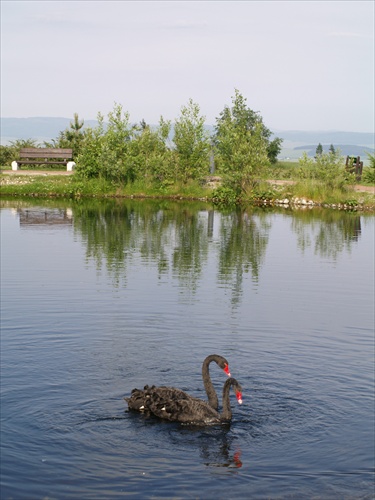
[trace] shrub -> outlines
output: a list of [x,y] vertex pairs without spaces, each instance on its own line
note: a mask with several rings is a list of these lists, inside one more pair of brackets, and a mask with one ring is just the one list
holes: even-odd
[[334,153],[330,152],[317,155],[315,159],[309,158],[305,151],[299,161],[299,169],[297,173],[298,177],[303,180],[310,180],[319,181],[329,188],[342,188],[347,185],[353,183],[355,179],[353,175],[348,173],[346,169],[343,157],[337,152]]
[[199,180],[209,173],[209,159],[211,146],[209,136],[204,127],[205,118],[200,115],[200,110],[199,105],[195,103],[190,99],[188,105],[181,108],[181,114],[178,120],[176,120],[174,128],[174,136],[173,141],[175,145],[176,155],[178,170],[178,176],[182,181],[186,182],[190,179],[195,179]]
[[229,187],[225,186],[219,186],[212,191],[212,201],[215,205],[222,206],[232,206],[238,204],[238,193],[233,189]]
[[230,187],[236,191],[246,192],[252,185],[255,179],[261,177],[264,171],[269,165],[267,150],[269,143],[263,122],[261,117],[255,112],[247,107],[245,98],[236,90],[235,95],[232,99],[232,109],[226,106],[217,120],[215,138],[216,159],[219,173],[224,174]]
[[362,178],[363,182],[371,184],[375,183],[375,154],[373,154],[367,153],[370,162],[369,166],[364,168],[363,171]]

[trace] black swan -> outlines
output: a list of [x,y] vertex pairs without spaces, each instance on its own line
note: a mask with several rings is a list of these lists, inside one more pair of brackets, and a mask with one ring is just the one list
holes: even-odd
[[204,401],[194,398],[180,398],[176,397],[171,399],[164,398],[156,392],[152,393],[146,403],[149,410],[155,416],[166,420],[178,422],[185,424],[200,425],[208,425],[224,423],[230,421],[232,417],[229,396],[230,388],[233,387],[238,403],[242,405],[242,389],[237,380],[233,378],[229,378],[225,383],[223,389],[223,408],[221,414]]
[[[137,411],[143,411],[147,410],[146,402],[149,400],[152,394],[156,394],[160,397],[166,400],[173,399],[196,399],[186,393],[178,388],[162,386],[158,387],[146,385],[143,390],[137,389],[133,389],[129,398],[123,398],[127,401],[129,409]],[[208,404],[217,411],[218,407],[218,398],[210,377],[209,370],[209,366],[211,362],[215,362],[229,377],[231,376],[228,363],[226,359],[219,355],[214,354],[206,357],[202,366],[202,376],[204,385],[208,399]]]

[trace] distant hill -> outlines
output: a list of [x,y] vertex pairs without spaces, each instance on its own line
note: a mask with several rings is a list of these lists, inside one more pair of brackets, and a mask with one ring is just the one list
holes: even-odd
[[[0,121],[1,125],[1,144],[5,144],[12,140],[23,139],[34,139],[41,142],[50,140],[58,137],[59,133],[67,128],[73,120],[73,118],[53,117],[10,118],[5,118],[1,117]],[[95,120],[84,120],[84,126],[94,127],[99,123]]]
[[315,148],[320,143],[323,145],[327,144],[340,145],[351,145],[351,144],[363,146],[367,146],[371,148],[375,147],[375,133],[367,133],[335,131],[273,131],[275,136],[283,138],[284,142],[289,142],[304,144],[315,144]]
[[[355,145],[333,144],[336,151],[339,150],[342,156],[360,156],[365,158],[367,155],[367,153],[374,154],[375,150],[372,148],[361,146]],[[302,146],[293,147],[295,151],[301,150],[302,151],[306,151],[307,155],[313,157],[316,153],[316,149],[317,145],[306,145]],[[323,145],[323,152],[328,152],[330,145]]]
[[[349,155],[366,157],[366,151],[373,153],[375,145],[375,138],[373,133],[366,133],[331,131],[290,131],[274,130],[271,138],[278,136],[283,139],[282,150],[280,154],[280,158],[288,158],[297,160],[301,155],[301,151],[306,151],[309,156],[314,156],[318,144],[321,143],[326,151],[331,143],[336,149],[340,149],[342,155]],[[5,145],[12,141],[19,139],[33,139],[41,144],[45,141],[49,141],[58,137],[59,133],[67,128],[74,118],[57,117],[1,118],[1,144]],[[84,126],[95,127],[99,123],[95,120],[84,120]],[[206,128],[211,135],[214,131],[214,127],[208,124]]]
[[[50,138],[54,138],[63,130],[68,127],[73,118],[57,117],[43,117],[15,118],[1,117],[1,137],[34,138],[40,136],[45,136]],[[373,133],[344,132],[336,131],[290,131],[274,130],[274,135],[282,138],[286,141],[300,142],[306,144],[310,143],[315,144],[321,143],[328,144],[334,143],[339,144],[354,144],[374,147],[375,138]],[[95,126],[98,122],[95,120],[85,120],[85,126]],[[213,130],[213,126],[208,125],[207,128]]]

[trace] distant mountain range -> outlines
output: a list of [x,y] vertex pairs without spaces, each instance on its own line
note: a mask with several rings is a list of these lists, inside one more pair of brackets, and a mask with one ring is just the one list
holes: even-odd
[[[280,157],[287,157],[292,159],[296,159],[300,157],[302,151],[306,151],[308,155],[314,156],[317,145],[321,143],[326,151],[332,143],[336,149],[340,149],[342,155],[349,155],[366,157],[366,152],[374,153],[375,143],[375,137],[373,133],[346,132],[340,131],[289,131],[275,130],[273,135],[283,139],[282,149]],[[19,139],[34,139],[38,142],[42,143],[58,137],[59,133],[67,128],[73,120],[68,118],[60,117],[31,117],[29,118],[1,118],[1,144],[5,145],[12,141]],[[95,120],[85,120],[85,126],[95,127],[99,123]],[[213,132],[213,126],[207,126],[208,131]]]
[[315,148],[320,142],[322,145],[329,144],[327,145],[334,144],[332,145],[341,144],[351,144],[363,146],[367,146],[371,148],[375,148],[375,133],[346,132],[342,131],[274,131],[274,135],[283,138],[285,142],[289,141],[294,142],[298,142],[302,144],[315,144]]
[[[373,154],[375,150],[372,148],[357,145],[335,144],[334,147],[336,151],[340,151],[341,156],[361,156],[365,157],[367,153]],[[313,157],[316,153],[316,149],[317,145],[304,145],[300,146],[294,147],[294,151],[298,152],[301,151],[305,151],[309,157]],[[323,145],[323,152],[328,152],[330,145]]]
[[[7,142],[19,139],[34,139],[41,142],[57,138],[60,132],[68,128],[73,119],[58,117],[41,117],[19,118],[5,118],[1,117],[0,121],[1,125],[1,144],[6,144]],[[85,126],[95,127],[99,123],[95,120],[85,120]]]

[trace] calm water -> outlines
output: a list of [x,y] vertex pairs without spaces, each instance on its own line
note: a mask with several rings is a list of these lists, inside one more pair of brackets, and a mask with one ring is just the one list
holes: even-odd
[[[374,498],[374,217],[330,211],[252,211],[228,214],[210,210],[207,205],[136,202],[33,204],[3,201],[1,219],[1,499],[134,499],[351,498]],[[219,352],[229,360],[231,373],[242,383],[244,403],[240,407],[232,397],[233,417],[231,427],[189,428],[128,412],[123,398],[134,388],[150,383],[174,385],[204,399],[200,370],[205,355]],[[220,392],[225,376],[214,366],[210,372]]]

